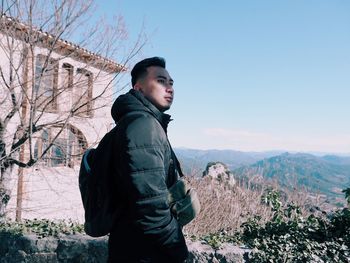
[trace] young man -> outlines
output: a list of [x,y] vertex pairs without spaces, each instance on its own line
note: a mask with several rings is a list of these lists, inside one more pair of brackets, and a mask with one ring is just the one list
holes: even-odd
[[112,108],[112,116],[118,125],[115,132],[110,155],[113,161],[111,166],[116,196],[119,203],[123,204],[122,212],[115,224],[109,238],[109,262],[184,262],[189,254],[180,225],[171,213],[168,201],[168,188],[174,184],[178,179],[174,157],[167,136],[167,127],[171,116],[163,113],[170,108],[174,98],[173,80],[166,69],[164,58],[152,57],[141,61],[135,65],[131,72],[133,89],[117,98]]

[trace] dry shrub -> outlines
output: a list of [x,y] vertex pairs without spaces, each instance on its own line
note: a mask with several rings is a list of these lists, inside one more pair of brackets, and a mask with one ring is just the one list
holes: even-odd
[[201,236],[217,232],[224,229],[230,232],[234,232],[239,229],[240,225],[250,217],[255,215],[259,215],[263,218],[270,218],[272,214],[270,208],[261,204],[261,199],[262,191],[254,191],[236,186],[230,188],[209,177],[205,177],[201,179],[195,178],[188,179],[191,186],[196,189],[201,203],[201,211],[194,221],[193,221],[184,228],[185,233],[191,236]]
[[281,200],[285,203],[294,203],[302,208],[302,213],[306,215],[311,213],[309,207],[315,206],[312,202],[316,201],[310,199],[308,194],[303,191],[292,191],[282,190],[275,184],[260,182],[258,188],[256,183],[249,182],[248,184],[235,185],[231,187],[224,183],[220,183],[216,180],[209,177],[200,178],[188,177],[186,179],[192,187],[196,189],[201,203],[201,211],[197,217],[189,224],[184,228],[184,232],[189,236],[199,237],[225,230],[228,234],[232,234],[236,232],[240,231],[240,226],[250,218],[254,216],[260,216],[262,224],[271,219],[273,214],[270,207],[262,203],[262,197],[265,191],[272,188],[281,191]]

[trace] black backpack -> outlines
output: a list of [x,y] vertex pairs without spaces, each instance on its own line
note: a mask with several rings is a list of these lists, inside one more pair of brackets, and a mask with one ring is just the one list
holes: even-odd
[[120,209],[116,203],[117,198],[115,198],[113,189],[110,188],[113,187],[110,170],[111,161],[110,158],[112,148],[111,143],[111,139],[114,135],[115,128],[105,135],[96,149],[88,149],[84,154],[82,158],[79,174],[79,187],[85,212],[85,219],[84,228],[87,235],[94,237],[99,237],[107,235],[111,230],[113,225],[116,221],[120,213]]

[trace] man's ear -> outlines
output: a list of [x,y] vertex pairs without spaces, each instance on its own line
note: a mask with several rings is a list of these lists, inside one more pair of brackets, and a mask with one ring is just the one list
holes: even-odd
[[134,87],[133,88],[138,91],[141,91],[141,85],[139,83],[135,83]]
[[142,93],[143,94],[144,94],[143,91],[143,86],[138,83],[137,82],[134,86],[134,89]]

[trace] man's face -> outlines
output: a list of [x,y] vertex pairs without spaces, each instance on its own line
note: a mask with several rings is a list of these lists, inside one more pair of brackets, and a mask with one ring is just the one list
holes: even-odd
[[161,67],[157,66],[152,66],[147,68],[148,73],[145,77],[138,80],[133,88],[139,91],[154,105],[161,111],[163,112],[169,109],[173,101],[174,95],[173,85],[173,81],[169,74],[167,70]]

